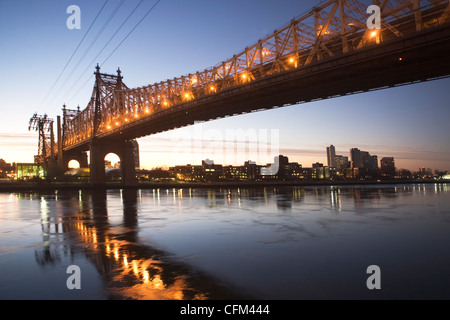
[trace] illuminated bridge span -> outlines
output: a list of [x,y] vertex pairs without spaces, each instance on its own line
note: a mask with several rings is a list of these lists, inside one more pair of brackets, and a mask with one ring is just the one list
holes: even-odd
[[355,0],[329,0],[300,17],[229,59],[205,70],[146,86],[130,89],[123,83],[120,69],[116,75],[102,74],[98,65],[95,72],[96,80],[91,99],[83,111],[65,110],[58,156],[65,163],[90,149],[91,183],[102,183],[104,179],[104,155],[114,151],[121,159],[123,182],[131,185],[135,179],[130,141],[137,138],[193,124],[197,121],[205,121],[233,115],[302,103],[310,101],[436,79],[450,75],[450,7],[449,0],[384,0],[374,1],[381,10],[381,29],[369,29],[366,25],[371,14],[367,12],[367,5]]

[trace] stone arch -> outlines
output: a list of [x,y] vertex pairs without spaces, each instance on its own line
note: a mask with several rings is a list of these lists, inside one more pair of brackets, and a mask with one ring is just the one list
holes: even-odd
[[[105,155],[104,159],[105,167],[105,181],[112,182],[120,181],[122,180],[122,176],[121,167],[122,164],[120,156],[113,152],[110,152]],[[112,159],[111,160],[108,167],[108,159]],[[117,169],[117,164],[119,164],[119,166]]]
[[94,185],[102,185],[106,183],[105,164],[105,158],[108,154],[112,153],[118,156],[120,160],[120,170],[121,180],[123,185],[136,185],[137,181],[134,160],[134,151],[133,142],[130,140],[103,140],[93,139],[90,144],[90,161],[91,183]]

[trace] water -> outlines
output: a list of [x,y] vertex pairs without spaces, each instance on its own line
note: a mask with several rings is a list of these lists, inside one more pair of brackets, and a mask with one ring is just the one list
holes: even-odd
[[[282,300],[305,299],[450,299],[450,184],[417,184],[413,185],[295,187],[232,189],[160,189],[88,191],[73,190],[42,193],[0,193],[0,299],[271,299]],[[369,265],[379,265],[381,289],[368,290],[367,283]],[[66,272],[69,265],[79,265],[81,289],[68,290],[67,279],[72,275]]]

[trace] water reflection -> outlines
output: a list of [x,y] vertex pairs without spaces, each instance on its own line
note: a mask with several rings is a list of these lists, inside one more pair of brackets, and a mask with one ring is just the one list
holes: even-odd
[[[255,212],[259,210],[272,210],[290,218],[289,213],[327,209],[333,217],[348,208],[357,213],[366,213],[368,209],[387,205],[397,198],[446,193],[450,191],[447,184],[423,185],[414,185],[326,187],[295,187],[192,189],[188,188],[103,190],[57,191],[45,194],[29,193],[20,193],[15,196],[19,199],[31,202],[39,212],[42,245],[35,249],[35,261],[43,268],[62,264],[66,256],[72,259],[81,256],[93,265],[108,290],[107,298],[114,299],[245,299],[253,297],[234,289],[231,284],[182,262],[175,256],[151,243],[148,237],[142,237],[141,229],[157,212],[159,220],[165,209],[181,213],[189,206],[205,206],[199,209],[208,214],[216,209],[226,212],[230,209],[249,208]],[[277,228],[275,232],[264,239],[264,245],[282,243],[285,235],[287,243],[299,239],[292,234],[304,232],[311,238],[318,238],[318,233],[298,217],[297,220],[276,220],[254,219],[253,225],[271,225]],[[329,224],[336,221],[328,217],[318,222],[321,227],[331,229]],[[155,211],[142,212],[144,203]],[[265,227],[264,232],[271,231]]]
[[[122,190],[120,194],[123,207],[123,222],[119,230],[108,221],[108,195],[105,190],[81,191],[76,194],[69,192],[58,192],[53,195],[39,195],[22,194],[18,197],[34,199],[39,196],[43,246],[35,251],[36,260],[40,266],[44,266],[60,262],[60,255],[76,255],[83,254],[95,267],[106,283],[111,294],[109,298],[128,299],[155,299],[159,300],[170,299],[187,299],[191,300],[202,299],[214,299],[218,296],[233,299],[242,299],[241,295],[234,293],[230,290],[217,284],[215,279],[178,262],[172,260],[168,254],[146,243],[141,242],[138,235],[138,216],[137,201],[140,191],[132,189]],[[55,200],[55,212],[51,213],[48,204],[50,199]]]

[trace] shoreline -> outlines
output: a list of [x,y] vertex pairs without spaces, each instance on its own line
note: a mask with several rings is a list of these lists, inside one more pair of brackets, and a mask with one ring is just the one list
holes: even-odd
[[450,183],[450,180],[444,180],[440,181],[434,180],[384,180],[379,181],[234,181],[212,182],[141,182],[134,186],[124,186],[118,183],[107,183],[103,185],[92,185],[88,183],[32,182],[0,182],[0,192],[31,191],[29,192],[40,191],[65,190],[78,190],[83,189],[88,190],[105,189],[142,189],[175,188],[242,188],[281,187],[306,187],[329,186],[352,186],[402,184],[441,184]]

